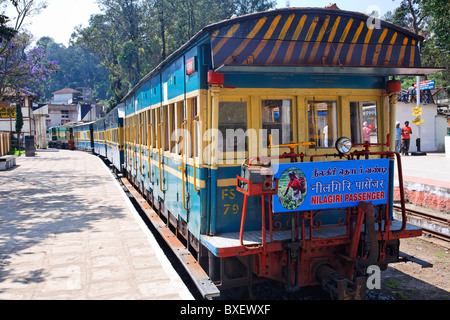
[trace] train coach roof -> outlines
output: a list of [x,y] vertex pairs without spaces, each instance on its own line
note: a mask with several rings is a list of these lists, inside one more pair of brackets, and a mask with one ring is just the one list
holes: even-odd
[[284,8],[249,14],[228,19],[206,26],[185,44],[173,53],[156,68],[142,79],[134,88],[138,88],[144,82],[170,63],[188,49],[201,41],[209,38],[212,52],[212,68],[218,72],[226,73],[253,72],[273,72],[343,74],[369,74],[382,76],[397,75],[422,75],[435,72],[441,69],[422,68],[418,43],[423,40],[423,37],[390,23],[374,18],[362,13],[325,8]]
[[[387,22],[379,20],[361,13],[338,10],[311,8],[292,8],[275,10],[242,16],[209,26],[204,29],[210,31],[213,62],[213,68],[220,72],[227,72],[227,67],[235,73],[241,67],[255,66],[286,67],[296,67],[291,72],[301,71],[305,67],[305,72],[318,71],[316,67],[361,68],[367,73],[367,68],[398,69],[404,69],[402,73],[417,72],[406,69],[421,68],[420,54],[418,44],[424,38],[407,30]],[[257,70],[255,68],[241,68],[245,72]]]

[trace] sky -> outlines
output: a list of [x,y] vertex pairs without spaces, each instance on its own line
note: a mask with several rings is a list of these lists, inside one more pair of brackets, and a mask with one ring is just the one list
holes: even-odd
[[[44,36],[50,36],[57,42],[68,46],[71,35],[77,25],[88,26],[88,22],[91,15],[101,13],[95,0],[46,0],[47,4],[47,8],[42,10],[42,12],[34,17],[28,18],[28,22],[24,27],[34,35],[36,40]],[[287,1],[290,1],[290,7],[324,7],[332,3],[336,3],[339,8],[343,10],[354,11],[369,13],[375,10],[380,11],[380,17],[399,6],[401,0],[283,0],[277,0],[277,8],[281,8],[286,7]],[[8,15],[9,10],[5,12],[7,16],[12,17],[13,15]]]

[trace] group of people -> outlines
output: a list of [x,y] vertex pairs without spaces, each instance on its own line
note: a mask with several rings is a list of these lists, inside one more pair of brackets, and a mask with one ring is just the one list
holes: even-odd
[[412,134],[412,130],[410,126],[409,125],[409,121],[405,121],[405,126],[404,127],[400,127],[400,122],[398,121],[396,122],[395,133],[395,151],[404,155],[408,156],[409,149],[410,145],[410,135]]

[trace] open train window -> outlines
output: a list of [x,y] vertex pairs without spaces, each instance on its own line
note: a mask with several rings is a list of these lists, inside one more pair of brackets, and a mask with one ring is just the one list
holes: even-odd
[[366,142],[373,143],[378,143],[377,113],[377,103],[374,101],[359,101],[355,102],[350,102],[351,135],[351,140],[355,143],[362,143]]
[[247,102],[231,101],[221,101],[219,104],[218,128],[222,135],[222,139],[218,139],[218,150],[224,152],[238,152],[247,151],[248,147],[246,131],[247,131]]
[[316,144],[309,148],[329,148],[334,147],[337,137],[338,130],[337,129],[338,122],[337,117],[337,101],[308,101],[308,115],[309,137],[309,141]]
[[[272,134],[274,141],[274,144],[286,144],[291,143],[293,138],[292,121],[292,100],[282,99],[284,100],[262,100],[262,129],[265,130],[262,139],[262,145],[266,147],[269,145],[269,141],[268,137]],[[279,140],[278,143],[274,140]]]

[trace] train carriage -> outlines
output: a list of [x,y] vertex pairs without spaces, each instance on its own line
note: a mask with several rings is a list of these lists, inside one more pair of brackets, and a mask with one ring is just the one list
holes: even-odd
[[50,136],[49,147],[52,148],[65,149],[69,149],[74,150],[74,129],[75,123],[69,123],[67,124],[53,127],[49,128]]
[[93,122],[88,122],[90,123],[83,123],[77,124],[74,128],[74,140],[75,148],[79,150],[90,152],[94,152],[94,141]]
[[101,118],[101,119],[96,120],[93,125],[94,143],[94,153],[101,156],[105,158],[107,157],[107,149],[105,137],[105,118]]
[[253,276],[274,279],[296,287],[324,284],[339,297],[360,297],[364,288],[362,279],[368,266],[375,265],[385,268],[387,264],[400,261],[399,239],[421,235],[421,229],[408,225],[403,211],[403,221],[394,221],[392,215],[394,173],[398,173],[401,185],[401,158],[394,152],[393,135],[396,96],[400,89],[399,82],[392,78],[399,75],[422,75],[436,71],[421,67],[418,44],[423,38],[397,26],[358,13],[331,9],[291,8],[250,14],[220,22],[206,27],[139,82],[124,99],[124,168],[128,177],[194,252],[209,277],[221,288],[251,283]]
[[107,159],[112,163],[114,167],[118,172],[122,172],[124,161],[123,132],[123,121],[124,113],[123,106],[119,105],[112,110],[106,115],[104,119],[105,125],[105,136]]

